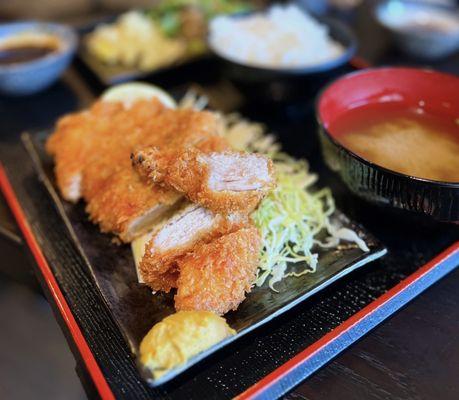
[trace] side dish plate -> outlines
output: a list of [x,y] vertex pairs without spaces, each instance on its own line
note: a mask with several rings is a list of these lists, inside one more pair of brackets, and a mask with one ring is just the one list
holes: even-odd
[[116,17],[112,17],[79,28],[78,31],[80,38],[80,44],[77,50],[77,55],[79,59],[90,72],[103,84],[108,86],[133,80],[137,80],[159,76],[165,73],[171,72],[175,73],[184,68],[199,69],[202,62],[206,62],[212,57],[208,51],[198,55],[185,57],[175,62],[160,68],[145,70],[141,70],[135,67],[129,67],[121,65],[110,65],[106,64],[90,53],[86,45],[85,37],[96,28],[99,23],[109,23],[114,21]]
[[[46,188],[57,210],[67,227],[71,236],[86,262],[90,273],[99,289],[100,293],[124,337],[131,352],[137,356],[140,342],[143,337],[153,325],[174,311],[172,294],[157,293],[153,295],[147,287],[138,283],[134,263],[129,246],[114,244],[111,236],[103,234],[87,219],[82,202],[75,205],[62,201],[57,192],[54,179],[52,160],[44,152],[44,141],[49,132],[44,131],[32,136],[25,133],[21,139],[33,163],[40,180]],[[266,284],[253,290],[235,312],[230,312],[225,316],[230,326],[238,333],[193,358],[180,368],[174,369],[157,380],[139,366],[142,375],[150,385],[155,386],[165,383],[216,351],[293,307],[342,277],[385,254],[387,250],[379,241],[363,228],[351,221],[337,210],[334,217],[345,226],[355,230],[371,250],[366,253],[353,244],[343,245],[336,249],[328,249],[320,252],[318,271],[295,278],[286,278],[276,286],[278,293],[272,291]]]
[[188,68],[199,67],[200,63],[208,60],[211,56],[207,53],[204,54],[186,58],[166,66],[160,68],[148,70],[141,70],[137,68],[118,65],[111,65],[105,64],[94,56],[90,54],[85,45],[82,43],[77,52],[77,54],[80,59],[91,72],[98,78],[100,82],[107,86],[122,83],[129,81],[143,79],[165,73],[172,70],[178,70],[186,67]]

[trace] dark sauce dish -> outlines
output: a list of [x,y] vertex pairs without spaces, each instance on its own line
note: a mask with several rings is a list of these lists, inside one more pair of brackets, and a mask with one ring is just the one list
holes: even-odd
[[[30,21],[0,24],[0,49],[1,53],[0,68],[0,92],[8,95],[18,96],[34,94],[46,88],[56,81],[71,62],[77,46],[78,41],[76,33],[70,27],[61,24]],[[36,40],[39,36],[53,38],[53,44],[37,44]],[[12,40],[17,40],[16,44],[12,46],[4,45]]]
[[378,205],[388,206],[425,215],[444,222],[459,223],[459,182],[447,182],[421,178],[398,172],[378,165],[358,155],[347,148],[338,140],[336,131],[330,128],[345,114],[363,105],[392,102],[402,107],[416,107],[420,104],[429,112],[459,121],[459,77],[428,70],[409,68],[397,68],[385,67],[365,70],[349,74],[333,82],[323,89],[316,101],[316,115],[323,155],[326,163],[333,171],[337,172],[347,187],[355,194]]
[[[286,68],[256,65],[235,60],[228,57],[208,39],[208,48],[218,59],[222,67],[223,74],[250,98],[288,101],[311,94],[310,88],[317,89],[334,77],[340,74],[342,68],[346,66],[357,51],[357,40],[351,29],[341,22],[335,19],[326,17],[313,17],[318,21],[328,27],[330,37],[341,45],[344,50],[339,56],[326,62],[302,67]],[[251,13],[233,14],[230,18],[246,18]]]

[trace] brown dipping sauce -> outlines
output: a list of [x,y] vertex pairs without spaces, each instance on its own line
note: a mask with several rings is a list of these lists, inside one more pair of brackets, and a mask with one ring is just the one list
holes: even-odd
[[6,66],[12,64],[28,62],[36,60],[45,57],[59,49],[59,40],[54,36],[46,34],[38,34],[26,33],[13,36],[2,43],[0,43],[0,66]]
[[0,48],[0,65],[6,65],[10,64],[26,62],[35,60],[43,57],[48,55],[56,50],[56,47],[46,46],[14,46],[16,47]]
[[329,128],[339,142],[354,153],[367,160],[385,168],[411,176],[438,181],[459,183],[459,119],[455,120],[451,118],[429,114],[422,109],[406,108],[396,103],[381,103],[367,105],[350,110],[333,122]]

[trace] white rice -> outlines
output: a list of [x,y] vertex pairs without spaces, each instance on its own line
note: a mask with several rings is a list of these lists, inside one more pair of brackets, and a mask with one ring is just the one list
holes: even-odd
[[330,38],[327,26],[321,24],[304,11],[294,5],[276,5],[269,8],[266,12],[253,14],[245,17],[219,16],[212,20],[210,26],[210,43],[213,48],[224,57],[243,64],[276,68],[296,68],[312,66],[330,61],[342,54],[344,50],[342,46]]

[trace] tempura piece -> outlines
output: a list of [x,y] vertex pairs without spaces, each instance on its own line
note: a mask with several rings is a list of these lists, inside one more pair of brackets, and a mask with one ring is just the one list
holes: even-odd
[[177,268],[177,261],[184,255],[196,246],[210,241],[225,234],[239,229],[247,223],[247,217],[234,214],[227,216],[216,214],[196,204],[191,204],[184,207],[155,231],[145,248],[145,252],[139,266],[139,270],[142,280],[154,290],[159,290],[167,292],[176,285],[174,279]]
[[180,273],[177,283],[178,290],[175,299],[175,306],[177,310],[207,310],[222,315],[231,310],[236,310],[238,306],[245,298],[245,294],[250,291],[256,277],[261,247],[261,238],[256,227],[251,226],[223,236],[209,243],[197,247],[190,253],[178,261]]
[[236,333],[232,328],[230,328],[224,319],[210,312],[202,311],[181,311],[166,317],[160,322],[153,326],[143,339],[140,346],[140,360],[143,365],[151,371],[156,380],[170,370],[179,366],[186,362],[192,357],[211,347],[217,343]]
[[142,175],[146,176],[154,182],[163,184],[185,194],[188,199],[218,213],[226,213],[239,212],[248,213],[255,209],[261,200],[275,185],[275,181],[272,161],[263,155],[240,152],[223,151],[205,151],[195,148],[190,148],[174,152],[168,151],[164,152],[157,148],[149,148],[132,154],[133,165]]

